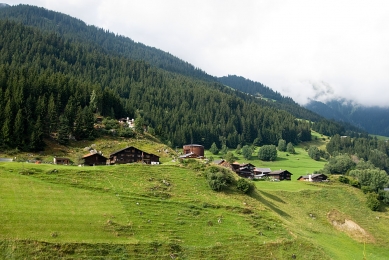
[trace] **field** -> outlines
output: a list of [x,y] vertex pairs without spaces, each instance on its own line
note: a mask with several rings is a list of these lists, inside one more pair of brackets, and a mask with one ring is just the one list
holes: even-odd
[[[136,164],[116,166],[79,167],[19,162],[0,162],[0,259],[248,259],[337,259],[388,259],[389,215],[385,207],[382,212],[371,212],[365,204],[365,195],[359,190],[335,181],[319,184],[295,181],[298,177],[322,168],[326,162],[311,160],[305,150],[310,144],[296,146],[296,155],[279,152],[276,162],[264,162],[256,159],[257,149],[249,162],[258,167],[268,167],[274,170],[281,168],[293,173],[292,181],[273,182],[255,181],[255,190],[248,195],[241,193],[233,186],[223,192],[215,192],[210,189],[204,176],[205,162],[191,162],[183,165],[172,161],[175,152],[171,150],[162,155],[163,165],[146,165]],[[67,149],[81,153],[92,145],[108,153],[130,144],[145,149],[166,150],[162,144],[156,147],[153,140],[141,140],[125,141],[110,140],[102,141],[98,140]],[[45,159],[56,150],[65,148],[52,146],[53,151],[38,155]],[[326,140],[320,137],[310,143],[321,147]],[[247,162],[239,156],[238,162]]]

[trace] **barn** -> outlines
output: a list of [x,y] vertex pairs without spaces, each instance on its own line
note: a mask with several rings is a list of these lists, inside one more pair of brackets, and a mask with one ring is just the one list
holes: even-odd
[[110,155],[109,160],[109,164],[119,164],[134,163],[139,162],[147,164],[159,164],[159,156],[149,153],[143,151],[137,148],[131,146],[117,151],[111,154]]
[[90,154],[85,155],[81,158],[84,160],[84,165],[94,166],[97,165],[106,165],[107,163],[107,158],[102,155],[98,153],[93,153],[95,154],[90,153]]
[[285,180],[291,180],[291,177],[292,173],[291,173],[287,170],[279,170],[277,171],[273,171],[267,174],[267,176],[273,178],[275,180],[280,180],[278,181]]

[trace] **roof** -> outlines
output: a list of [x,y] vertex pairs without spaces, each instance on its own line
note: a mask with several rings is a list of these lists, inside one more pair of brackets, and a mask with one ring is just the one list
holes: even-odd
[[[311,178],[314,178],[320,176],[325,174],[311,174]],[[308,179],[310,175],[304,175],[302,176],[298,177],[301,178]]]
[[257,166],[254,170],[254,171],[267,172],[271,172],[271,169],[269,168],[257,168]]
[[124,148],[120,150],[118,150],[110,154],[110,156],[112,156],[118,153],[128,149],[133,148],[148,154],[151,155],[158,156],[158,157],[160,156],[147,152],[132,146],[130,146],[125,148]]
[[276,170],[278,171],[273,171],[267,174],[270,175],[278,175],[285,172],[288,172],[292,175],[294,175],[287,170]]
[[213,163],[216,164],[220,165],[222,163],[226,161],[223,159],[219,159],[221,160],[214,160]]
[[192,146],[199,147],[203,147],[203,145],[195,144],[188,144],[183,146]]
[[232,165],[236,165],[241,167],[250,166],[250,165],[255,167],[253,164],[249,163],[243,163],[235,162],[233,163],[232,164]]
[[179,158],[189,158],[194,155],[198,157],[198,155],[194,153],[190,152],[192,153],[185,154],[180,156]]
[[85,155],[81,158],[86,158],[90,157],[94,155],[97,155],[106,159],[108,159],[106,157],[98,153],[90,153]]

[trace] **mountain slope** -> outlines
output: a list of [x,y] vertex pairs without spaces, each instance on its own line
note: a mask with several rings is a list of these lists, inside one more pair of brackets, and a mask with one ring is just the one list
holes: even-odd
[[[258,143],[277,143],[280,136],[288,141],[296,143],[310,138],[309,123],[297,121],[290,113],[260,104],[254,97],[229,89],[219,83],[206,81],[165,71],[151,66],[144,62],[131,60],[122,56],[111,55],[95,49],[89,42],[73,42],[62,38],[53,33],[44,33],[35,28],[28,27],[8,21],[1,21],[0,30],[3,36],[0,40],[0,78],[1,96],[0,109],[7,111],[0,116],[0,122],[3,122],[1,141],[6,146],[16,145],[20,148],[36,143],[31,141],[32,137],[48,135],[61,129],[60,125],[66,125],[71,133],[89,128],[83,125],[84,121],[90,122],[90,113],[95,112],[116,118],[127,116],[143,118],[145,123],[155,129],[155,133],[173,146],[180,146],[191,141],[202,142],[207,148],[214,142],[220,142],[220,136],[224,137],[229,147],[236,147],[238,143],[253,143],[256,138]],[[68,123],[57,123],[60,117]],[[20,129],[12,133],[11,128]],[[92,92],[95,97],[91,103]]]
[[329,119],[334,119],[339,120],[350,123],[359,127],[372,134],[380,135],[385,136],[389,136],[389,108],[373,107],[367,107],[353,104],[351,101],[343,100],[333,100],[325,103],[317,101],[312,101],[305,106],[308,109],[325,117]]
[[113,54],[119,54],[131,59],[145,61],[156,67],[169,71],[207,80],[214,80],[214,78],[203,71],[184,61],[164,51],[135,42],[127,37],[121,36],[91,25],[87,25],[82,21],[65,14],[34,6],[20,4],[20,5],[0,9],[0,19],[8,19],[28,25],[36,27],[47,32],[54,32],[62,37],[76,41],[87,42],[99,50]]

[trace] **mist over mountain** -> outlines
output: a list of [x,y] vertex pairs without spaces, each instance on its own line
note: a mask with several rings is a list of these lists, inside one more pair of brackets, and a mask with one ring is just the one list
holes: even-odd
[[334,119],[334,120],[347,122],[361,128],[370,133],[385,136],[389,136],[389,108],[375,106],[371,107],[361,105],[353,101],[344,99],[335,99],[323,102],[312,100],[304,106],[308,109],[328,119]]

